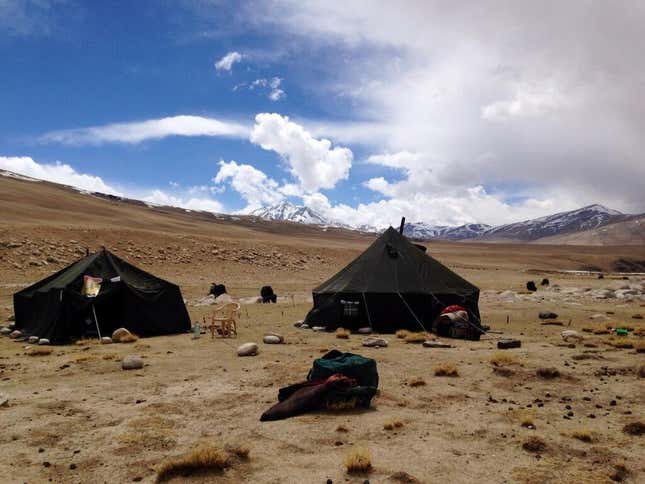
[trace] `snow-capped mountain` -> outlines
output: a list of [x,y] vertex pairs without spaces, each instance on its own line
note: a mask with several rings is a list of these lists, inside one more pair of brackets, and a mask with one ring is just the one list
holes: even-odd
[[404,235],[413,240],[430,240],[434,239],[449,240],[463,240],[472,239],[478,237],[491,228],[488,224],[467,224],[459,226],[452,226],[432,225],[421,222],[406,224],[404,228]]
[[594,204],[579,209],[539,218],[492,228],[482,235],[481,239],[504,239],[530,241],[546,237],[567,234],[587,230],[595,229],[602,226],[630,219],[634,215],[627,215],[598,204]]
[[287,201],[284,201],[276,205],[262,208],[253,211],[249,214],[255,216],[268,220],[277,220],[307,224],[328,225],[329,223],[323,216],[305,206],[297,206]]

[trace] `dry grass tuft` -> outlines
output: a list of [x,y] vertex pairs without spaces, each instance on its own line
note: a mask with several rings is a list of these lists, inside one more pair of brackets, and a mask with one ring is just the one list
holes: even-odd
[[139,342],[140,343],[135,344],[133,348],[136,350],[144,350],[149,349],[152,347],[148,344]]
[[633,422],[628,424],[623,427],[623,432],[630,435],[639,436],[643,435],[645,432],[645,423],[639,421],[637,422]]
[[127,333],[120,338],[118,342],[121,343],[131,343],[135,342],[139,340],[139,337],[136,335],[131,333]]
[[544,367],[542,368],[538,368],[536,371],[537,376],[538,376],[545,379],[553,379],[559,377],[560,377],[560,371],[553,367]]
[[336,432],[340,432],[345,433],[349,432],[349,429],[345,426],[341,424],[342,425],[338,425],[336,429]]
[[226,450],[237,457],[242,460],[248,460],[250,455],[250,448],[246,446],[240,445],[235,445],[231,446],[227,446]]
[[507,367],[493,367],[493,372],[497,375],[504,377],[510,377],[514,375],[515,374],[514,370],[511,369]]
[[502,367],[517,364],[518,362],[516,356],[510,353],[503,351],[495,351],[491,356],[489,361],[493,365],[497,367]]
[[102,357],[103,360],[114,360],[119,358],[119,355],[115,353],[107,353],[106,355],[105,353]]
[[178,475],[184,476],[196,471],[203,470],[212,470],[221,471],[231,465],[231,454],[224,450],[212,444],[206,443],[202,443],[197,446],[191,451],[183,456],[170,458],[159,464],[156,469],[157,473],[156,482],[162,482]]
[[621,337],[617,338],[612,338],[607,341],[607,344],[615,348],[622,349],[632,349],[634,346],[633,342],[626,337]]
[[459,376],[458,369],[452,364],[446,363],[442,363],[437,365],[433,368],[434,374],[436,376],[442,376],[455,377]]
[[176,424],[173,420],[157,416],[135,418],[126,424],[130,430],[117,436],[117,441],[124,445],[146,450],[153,449],[155,450],[168,449],[175,445],[175,434],[173,430]]
[[84,346],[97,345],[101,342],[97,339],[93,339],[83,338],[78,340],[77,341],[76,339],[75,344],[79,346]]
[[48,347],[40,346],[34,346],[30,348],[29,348],[26,353],[29,356],[43,356],[50,355],[53,351],[53,349]]
[[347,473],[351,474],[360,473],[367,473],[372,470],[371,455],[367,447],[355,446],[347,453],[344,459],[344,463]]
[[401,420],[395,419],[396,420],[392,420],[385,422],[383,428],[386,430],[390,431],[396,428],[396,429],[401,428],[405,425],[404,424]]
[[645,327],[637,327],[639,328],[635,328],[632,334],[640,337],[645,336]]
[[408,330],[404,330],[403,329],[396,331],[395,336],[400,339],[405,339],[406,337],[410,332]]
[[645,341],[641,341],[636,343],[635,342],[634,348],[635,348],[637,353],[645,353]]
[[422,343],[428,339],[428,334],[424,332],[409,332],[405,335],[404,339],[406,343]]
[[542,439],[538,437],[532,436],[527,439],[522,445],[523,449],[529,452],[542,452],[547,449],[546,443]]
[[571,433],[572,437],[583,442],[590,443],[594,440],[593,439],[592,432],[588,429],[579,429]]
[[336,331],[336,338],[343,339],[348,339],[350,335],[350,331],[343,328],[338,328]]
[[426,382],[423,378],[419,377],[414,377],[416,378],[413,378],[408,381],[408,385],[411,387],[425,386]]
[[606,329],[598,328],[593,331],[593,334],[598,335],[606,335],[611,333],[610,329]]

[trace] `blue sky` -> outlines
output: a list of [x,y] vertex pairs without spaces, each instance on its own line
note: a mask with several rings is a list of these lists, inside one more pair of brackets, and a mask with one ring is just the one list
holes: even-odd
[[[644,178],[638,113],[643,107],[642,96],[624,102],[642,62],[632,43],[642,12],[587,10],[602,23],[573,35],[563,19],[576,15],[573,7],[550,14],[532,11],[530,4],[507,11],[499,7],[482,9],[483,21],[475,22],[477,7],[446,9],[432,2],[410,2],[404,10],[385,4],[342,8],[323,2],[258,1],[248,2],[191,1],[85,2],[70,0],[0,0],[0,167],[89,189],[97,188],[158,203],[229,212],[246,211],[285,199],[308,205],[328,217],[358,224],[388,225],[404,215],[413,220],[455,225],[469,222],[504,223],[598,202],[629,211],[645,211],[639,192]],[[611,46],[594,47],[607,34],[615,35]],[[608,180],[608,163],[614,167]]]

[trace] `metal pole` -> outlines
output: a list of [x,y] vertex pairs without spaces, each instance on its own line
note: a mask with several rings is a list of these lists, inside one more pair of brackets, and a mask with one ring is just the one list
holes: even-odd
[[94,317],[97,330],[98,334],[98,338],[100,342],[101,339],[101,335],[98,321],[93,303],[91,306]]
[[371,329],[373,330],[373,328],[372,324],[369,310],[364,291],[362,294],[365,305],[368,318],[368,321]]

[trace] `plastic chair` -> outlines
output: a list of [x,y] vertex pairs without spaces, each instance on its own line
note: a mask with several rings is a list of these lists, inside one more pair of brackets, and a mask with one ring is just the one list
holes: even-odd
[[214,338],[216,331],[223,337],[237,336],[237,323],[240,313],[240,303],[230,302],[215,307],[212,314],[209,329],[211,333],[211,337]]

